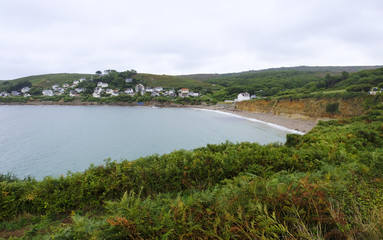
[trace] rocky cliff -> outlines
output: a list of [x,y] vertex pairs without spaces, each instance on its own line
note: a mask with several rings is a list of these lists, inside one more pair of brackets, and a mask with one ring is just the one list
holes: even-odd
[[288,99],[272,100],[257,100],[245,101],[236,103],[236,109],[252,112],[267,113],[271,113],[275,115],[296,119],[303,119],[312,120],[330,118],[348,117],[357,116],[365,113],[366,111],[364,100],[359,98],[349,99],[322,99],[304,98],[306,99],[292,100]]

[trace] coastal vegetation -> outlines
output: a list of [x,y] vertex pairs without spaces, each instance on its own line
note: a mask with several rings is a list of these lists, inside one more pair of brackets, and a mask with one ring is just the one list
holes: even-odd
[[383,156],[383,105],[374,105],[366,115],[353,118],[321,122],[311,131],[305,135],[288,135],[286,145],[272,144],[263,146],[255,143],[225,143],[217,145],[210,145],[190,151],[181,150],[160,156],[154,155],[131,161],[114,162],[109,159],[102,166],[91,166],[82,173],[71,173],[57,178],[47,177],[40,182],[31,177],[19,180],[11,174],[0,175],[0,237],[18,236],[22,239],[223,239],[380,239],[383,234]]

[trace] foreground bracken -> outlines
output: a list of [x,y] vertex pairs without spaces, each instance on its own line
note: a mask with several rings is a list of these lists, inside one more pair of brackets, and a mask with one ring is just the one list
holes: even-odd
[[247,143],[211,145],[191,151],[178,151],[160,156],[155,155],[131,161],[114,162],[107,160],[104,166],[92,166],[83,173],[69,173],[59,178],[47,177],[40,182],[31,178],[20,180],[10,175],[0,175],[0,237],[21,236],[25,239],[214,239],[381,239],[383,235],[383,105],[369,111],[367,115],[351,119],[321,122],[306,135],[288,135],[286,145],[274,144],[263,146],[253,143]]

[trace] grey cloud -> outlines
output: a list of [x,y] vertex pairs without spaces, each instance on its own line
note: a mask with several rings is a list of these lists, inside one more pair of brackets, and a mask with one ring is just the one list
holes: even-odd
[[337,1],[324,0],[320,1],[282,0],[259,1],[243,0],[234,1],[204,0],[189,1],[172,0],[156,1],[88,0],[76,1],[40,0],[32,1],[20,0],[3,2],[0,11],[0,30],[2,34],[0,41],[0,79],[9,79],[28,75],[55,72],[92,72],[112,68],[118,70],[135,69],[140,72],[176,74],[203,72],[229,72],[270,67],[301,65],[338,65],[381,64],[383,59],[383,50],[380,46],[383,39],[383,7],[379,1],[367,0],[362,2],[341,0]]

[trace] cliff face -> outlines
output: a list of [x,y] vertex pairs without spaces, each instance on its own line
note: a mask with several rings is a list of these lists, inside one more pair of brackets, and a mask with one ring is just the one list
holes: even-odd
[[340,99],[308,99],[291,100],[287,99],[277,100],[257,100],[238,102],[236,104],[236,109],[252,112],[269,113],[285,117],[296,119],[310,119],[329,118],[350,117],[364,114],[367,111],[363,105],[363,99],[346,99],[348,100]]

